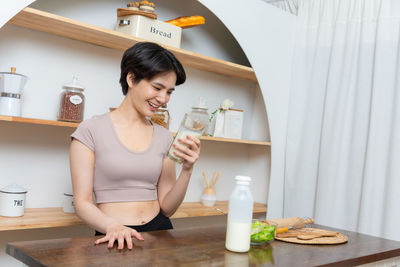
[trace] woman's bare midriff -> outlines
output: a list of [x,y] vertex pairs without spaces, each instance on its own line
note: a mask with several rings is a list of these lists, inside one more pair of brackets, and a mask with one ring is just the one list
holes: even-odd
[[97,205],[99,209],[107,215],[115,219],[120,223],[124,225],[142,225],[147,223],[157,216],[160,210],[158,199],[154,201],[132,202],[123,202],[105,203],[101,203]]

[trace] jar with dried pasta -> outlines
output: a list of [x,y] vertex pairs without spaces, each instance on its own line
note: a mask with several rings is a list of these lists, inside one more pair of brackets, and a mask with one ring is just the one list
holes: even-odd
[[165,104],[157,110],[155,112],[151,119],[153,122],[158,124],[166,128],[167,129],[169,129],[170,117],[170,115],[167,108],[167,105]]
[[79,85],[77,76],[73,76],[73,79],[70,83],[63,85],[63,91],[61,95],[60,108],[58,118],[58,120],[62,121],[77,122],[81,122],[83,119],[85,101],[85,97],[83,93],[85,87]]

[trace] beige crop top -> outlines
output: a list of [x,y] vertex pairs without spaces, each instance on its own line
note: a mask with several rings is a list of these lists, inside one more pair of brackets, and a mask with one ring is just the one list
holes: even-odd
[[93,117],[80,123],[78,127],[71,137],[76,139],[95,152],[94,180],[94,189],[96,203],[118,202],[141,201],[149,201],[157,199],[157,186],[162,168],[162,162],[168,151],[173,141],[173,136],[168,130],[157,124],[153,124],[153,134],[151,144],[145,151],[139,152],[130,151],[120,140],[117,135],[109,113]]

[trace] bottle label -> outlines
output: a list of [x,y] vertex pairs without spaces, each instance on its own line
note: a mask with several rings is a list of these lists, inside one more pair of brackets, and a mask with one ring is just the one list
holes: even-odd
[[69,98],[70,102],[74,104],[74,105],[78,105],[82,103],[82,98],[78,95],[74,95]]

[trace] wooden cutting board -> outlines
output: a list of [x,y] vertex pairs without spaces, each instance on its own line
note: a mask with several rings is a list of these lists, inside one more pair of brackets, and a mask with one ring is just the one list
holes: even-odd
[[[290,230],[286,233],[279,234],[274,238],[277,240],[291,243],[304,244],[340,244],[348,242],[348,237],[338,232],[334,232],[326,230],[314,228],[301,228],[303,229]],[[332,235],[332,234],[335,236],[329,236],[317,237],[310,239],[306,240],[298,238],[297,236],[301,237],[306,236],[321,235],[325,234]]]

